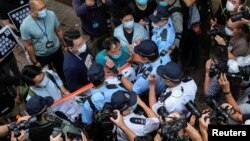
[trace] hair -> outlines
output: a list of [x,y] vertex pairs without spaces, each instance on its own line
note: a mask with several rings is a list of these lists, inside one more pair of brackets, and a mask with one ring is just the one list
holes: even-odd
[[74,40],[79,38],[80,36],[81,38],[81,35],[79,31],[77,30],[68,30],[70,31],[66,31],[64,34],[64,40],[67,46],[72,47],[74,46],[73,41]]
[[213,58],[217,61],[229,60],[228,59],[228,51],[226,47],[221,45],[215,44],[217,45],[212,46],[210,52],[211,58]]
[[244,4],[245,2],[245,0],[240,0],[240,2],[239,0],[240,4]]
[[123,19],[125,16],[130,15],[134,16],[133,12],[132,11],[129,7],[126,7],[122,8],[120,12],[120,17],[119,15],[120,19]]
[[112,45],[115,44],[120,43],[120,41],[118,40],[119,39],[113,36],[110,37],[106,38],[103,43],[103,48],[107,50],[108,52],[110,50]]
[[99,85],[103,84],[104,80],[105,79],[101,80],[91,80],[89,81],[93,83],[92,84],[96,87],[101,86]]
[[144,57],[148,58],[150,62],[151,61],[154,61],[159,58],[159,54],[158,49],[157,51],[154,55],[150,56],[145,56],[141,55]]
[[34,85],[35,83],[33,80],[35,77],[41,73],[42,73],[42,72],[41,68],[34,65],[28,65],[24,67],[21,72],[21,77],[22,81],[28,85],[29,86]]

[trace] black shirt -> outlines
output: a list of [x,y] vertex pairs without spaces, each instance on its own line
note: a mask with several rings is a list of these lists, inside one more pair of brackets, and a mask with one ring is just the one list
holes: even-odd
[[131,33],[129,33],[123,28],[125,38],[126,38],[129,44],[132,44],[133,37],[133,33],[134,29]]
[[139,22],[140,20],[146,18],[144,17],[149,17],[153,12],[156,7],[157,7],[157,2],[156,4],[155,0],[148,2],[147,6],[145,10],[142,10],[138,8],[135,1],[132,1],[129,5],[130,9],[132,10],[134,14],[135,22]]
[[21,6],[22,6],[28,3],[30,1],[28,0],[0,0],[0,19],[5,20],[9,19],[8,14],[9,12],[18,8]]

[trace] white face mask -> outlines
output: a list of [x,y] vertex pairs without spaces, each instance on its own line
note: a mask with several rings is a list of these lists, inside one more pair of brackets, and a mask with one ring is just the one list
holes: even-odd
[[231,1],[227,1],[226,6],[226,8],[229,12],[233,12],[235,8],[235,7]]
[[226,26],[225,29],[225,33],[229,36],[233,36],[234,35],[233,31]]
[[81,47],[76,50],[80,53],[81,53],[85,52],[87,47],[85,42]]

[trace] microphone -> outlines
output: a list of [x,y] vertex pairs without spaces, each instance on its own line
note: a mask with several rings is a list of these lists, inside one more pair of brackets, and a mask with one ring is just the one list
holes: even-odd
[[[114,73],[116,74],[120,73],[119,72],[115,66],[113,66],[113,67],[108,70],[110,70]],[[107,56],[105,56],[105,60],[106,62],[110,60],[113,61]]]

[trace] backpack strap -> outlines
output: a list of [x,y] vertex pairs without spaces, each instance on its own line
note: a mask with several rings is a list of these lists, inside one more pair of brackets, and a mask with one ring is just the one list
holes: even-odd
[[93,114],[96,110],[97,112],[97,109],[94,104],[92,100],[91,101],[91,96],[87,97],[86,96],[86,100],[89,102],[91,109],[93,110]]
[[56,81],[53,76],[52,74],[47,71],[44,72],[47,77],[54,83],[59,90],[60,90],[60,88],[56,82]]

